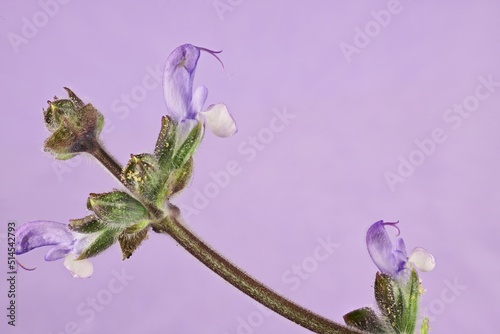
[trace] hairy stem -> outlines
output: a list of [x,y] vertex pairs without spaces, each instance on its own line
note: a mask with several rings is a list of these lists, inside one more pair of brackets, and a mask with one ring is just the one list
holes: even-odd
[[[312,312],[294,303],[278,294],[244,272],[215,251],[194,234],[185,226],[177,220],[178,210],[175,206],[168,204],[171,215],[164,217],[164,213],[151,203],[141,200],[144,205],[148,208],[152,216],[158,219],[152,226],[155,232],[168,234],[190,253],[218,275],[241,291],[265,306],[295,323],[316,333],[343,334],[360,334],[361,332],[348,328]],[[121,177],[122,167],[98,142],[88,153],[92,155],[126,187]],[[134,194],[140,198],[139,194]]]
[[123,184],[121,176],[122,170],[122,166],[104,149],[100,143],[96,143],[88,153],[92,155],[116,178]]
[[174,217],[168,217],[155,224],[153,227],[156,232],[164,233],[168,234],[190,253],[218,275],[241,291],[275,312],[305,328],[317,333],[346,334],[359,334],[360,332],[343,326],[312,312],[311,311],[296,304],[276,293],[234,265],[215,251],[194,234]]

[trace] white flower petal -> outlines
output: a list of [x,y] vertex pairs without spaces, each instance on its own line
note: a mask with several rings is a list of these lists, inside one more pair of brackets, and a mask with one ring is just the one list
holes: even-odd
[[427,272],[433,270],[435,266],[435,259],[433,255],[429,252],[422,248],[418,247],[412,250],[409,258],[409,262],[413,264],[417,269],[423,272]]
[[76,260],[77,256],[70,252],[64,259],[64,266],[70,271],[71,275],[75,278],[87,278],[91,276],[93,272],[93,263],[86,259],[80,260]]
[[218,104],[209,106],[207,110],[200,113],[205,116],[208,128],[217,136],[222,137],[228,137],[233,135],[237,132],[237,128],[234,120],[230,114],[225,104]]

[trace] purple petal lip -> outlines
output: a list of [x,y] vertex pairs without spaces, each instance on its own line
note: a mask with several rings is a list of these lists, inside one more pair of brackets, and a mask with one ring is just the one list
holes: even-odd
[[41,220],[28,222],[19,227],[16,232],[16,240],[15,249],[16,255],[20,255],[39,247],[48,246],[54,246],[48,252],[45,257],[45,261],[53,261],[63,257],[72,250],[75,238],[69,229],[68,229],[66,224],[50,221]]
[[400,272],[405,269],[407,258],[407,254],[404,242],[402,238],[397,238],[396,242],[396,246],[394,246],[385,228],[386,225],[396,227],[399,236],[399,228],[395,225],[399,222],[389,222],[385,223],[382,219],[373,224],[368,230],[366,240],[368,251],[373,261],[381,272],[395,277]]

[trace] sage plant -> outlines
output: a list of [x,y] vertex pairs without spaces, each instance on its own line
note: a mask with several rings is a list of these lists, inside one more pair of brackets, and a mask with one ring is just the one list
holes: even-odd
[[[193,173],[193,156],[204,136],[206,127],[217,136],[229,137],[237,131],[235,122],[225,104],[216,104],[203,108],[209,91],[202,85],[193,90],[193,80],[200,53],[205,52],[218,58],[215,51],[187,44],[178,47],[167,58],[163,80],[167,114],[161,118],[161,128],[153,152],[133,155],[125,166],[121,166],[104,148],[99,137],[105,118],[92,104],[83,102],[71,89],[65,88],[68,98],[50,100],[44,114],[45,125],[51,133],[43,148],[57,159],[70,159],[81,153],[94,156],[122,185],[124,189],[89,195],[86,205],[91,214],[77,219],[70,219],[68,224],[43,220],[27,222],[16,231],[16,256],[42,246],[49,246],[45,261],[63,260],[64,265],[74,277],[86,278],[92,275],[93,267],[90,258],[97,256],[117,242],[125,259],[129,258],[152,232],[168,235],[214,272],[240,290],[267,307],[301,326],[317,333],[353,334],[358,333],[417,333],[418,309],[422,288],[416,269],[428,271],[434,267],[434,257],[422,248],[415,248],[408,257],[403,239],[398,239],[394,246],[385,228],[398,224],[378,221],[369,228],[366,239],[368,251],[378,269],[375,281],[376,308],[364,307],[344,315],[346,325],[338,324],[286,299],[265,286],[228,261],[189,230],[183,222],[179,208],[172,203],[173,198],[188,185]],[[426,334],[430,328],[425,318],[420,326],[420,333]]]

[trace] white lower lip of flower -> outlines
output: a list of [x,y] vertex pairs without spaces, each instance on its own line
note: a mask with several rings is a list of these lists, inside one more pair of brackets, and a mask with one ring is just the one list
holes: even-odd
[[222,137],[227,137],[231,136],[237,132],[237,128],[234,120],[228,111],[226,105],[222,104],[210,105],[207,110],[203,112],[201,112],[205,117],[208,128],[217,136]]
[[87,278],[91,276],[93,272],[93,263],[86,259],[82,260],[76,260],[77,256],[71,253],[69,253],[64,260],[64,266],[70,271],[71,275],[75,278]]
[[408,261],[414,265],[417,269],[423,272],[427,272],[433,270],[435,266],[435,259],[433,255],[429,252],[422,248],[418,247],[414,249],[413,249],[409,257]]

